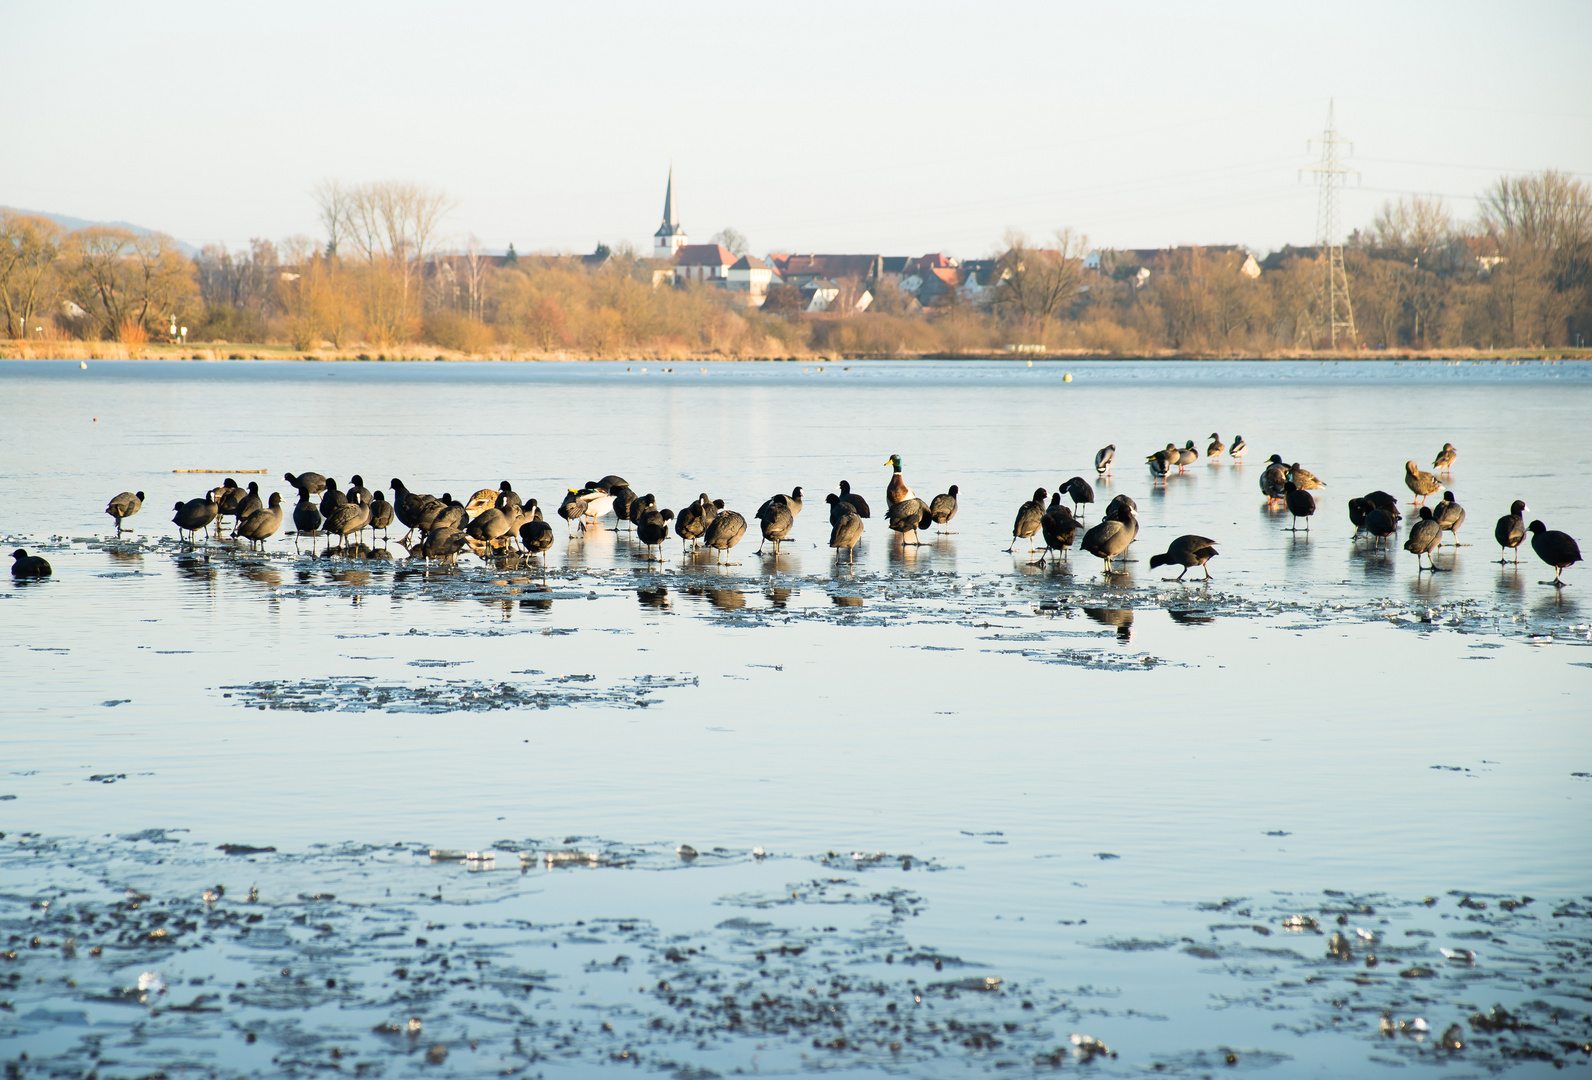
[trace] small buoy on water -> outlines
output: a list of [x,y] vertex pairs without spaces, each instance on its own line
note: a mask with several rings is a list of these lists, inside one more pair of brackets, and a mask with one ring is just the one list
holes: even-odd
[[86,361],[80,361],[80,370],[86,370],[87,366]]
[[1072,376],[1070,372],[1064,374],[1063,381],[1069,383],[1073,381]]

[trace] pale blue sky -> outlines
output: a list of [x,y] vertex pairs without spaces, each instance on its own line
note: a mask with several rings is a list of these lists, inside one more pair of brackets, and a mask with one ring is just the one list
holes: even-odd
[[319,179],[416,181],[443,189],[457,202],[447,232],[521,250],[589,250],[599,240],[650,244],[672,156],[683,223],[695,241],[734,225],[758,250],[990,253],[1009,227],[1040,236],[1067,225],[1110,247],[1239,242],[1264,250],[1315,239],[1316,193],[1297,173],[1334,97],[1340,130],[1353,141],[1360,183],[1343,194],[1345,226],[1367,223],[1383,200],[1407,192],[1445,193],[1458,217],[1474,214],[1473,196],[1500,173],[1559,168],[1592,180],[1592,3],[846,3],[695,5],[644,3],[203,3],[22,2],[8,11],[3,81],[8,122],[0,157],[0,204],[140,223],[196,244],[318,233],[310,190]]

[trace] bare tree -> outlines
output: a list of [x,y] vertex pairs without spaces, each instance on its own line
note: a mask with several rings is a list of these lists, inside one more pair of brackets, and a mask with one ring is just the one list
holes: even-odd
[[329,249],[358,263],[368,329],[383,343],[396,340],[418,325],[421,298],[416,283],[436,245],[442,219],[453,205],[442,192],[416,184],[396,182],[374,182],[346,188],[334,182],[320,184],[313,193],[328,233]]
[[1371,246],[1405,260],[1430,259],[1448,246],[1452,239],[1454,230],[1452,216],[1440,198],[1415,196],[1386,202],[1375,216],[1370,232]]
[[1044,340],[1051,323],[1070,309],[1078,294],[1083,280],[1083,258],[1087,251],[1087,238],[1068,229],[1061,229],[1054,235],[1054,248],[1040,248],[1030,244],[1025,236],[1015,231],[1008,232],[996,268],[995,305],[1007,317],[1036,325],[1040,341]]
[[58,224],[47,218],[0,210],[0,303],[4,306],[7,334],[16,337],[26,337],[28,324],[48,302],[52,286],[52,270],[61,252],[62,230]]
[[91,227],[76,231],[68,239],[64,260],[68,295],[84,312],[99,334],[132,340],[170,318],[183,318],[197,297],[191,265],[164,234],[134,234],[126,230],[108,227]]
[[1515,177],[1501,177],[1483,194],[1480,207],[1481,223],[1505,247],[1527,247],[1538,252],[1565,251],[1585,243],[1592,237],[1592,189],[1585,183],[1553,169],[1538,174]]
[[749,242],[745,236],[732,227],[726,227],[710,238],[710,242],[719,244],[738,257],[747,255],[751,250]]

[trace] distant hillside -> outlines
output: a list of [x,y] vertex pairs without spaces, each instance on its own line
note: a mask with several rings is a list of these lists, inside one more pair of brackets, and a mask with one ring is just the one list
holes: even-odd
[[[106,226],[124,229],[139,235],[151,234],[161,231],[123,221],[94,221],[57,213],[0,206],[0,209],[9,210],[19,214],[41,216],[52,220],[67,230],[75,230],[92,226]],[[173,237],[173,243],[183,254],[192,257],[198,254],[198,249],[193,246]]]

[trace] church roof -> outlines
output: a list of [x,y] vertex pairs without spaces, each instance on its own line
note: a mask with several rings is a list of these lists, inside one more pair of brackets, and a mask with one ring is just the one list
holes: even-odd
[[687,244],[679,248],[674,257],[675,264],[682,266],[717,266],[728,267],[736,262],[736,257],[719,243],[711,244]]
[[685,236],[685,231],[679,224],[672,198],[672,165],[671,165],[668,178],[662,224],[654,236],[658,237]]

